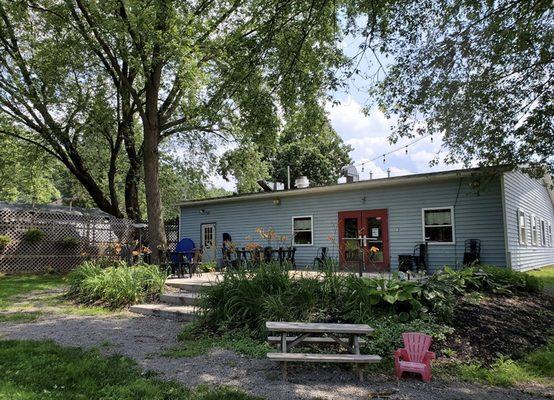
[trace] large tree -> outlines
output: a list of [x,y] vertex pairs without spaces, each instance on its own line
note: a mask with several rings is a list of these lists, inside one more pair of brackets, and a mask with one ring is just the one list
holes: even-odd
[[[65,81],[65,94],[94,87],[84,65],[102,69],[105,74],[100,84],[110,83],[119,102],[129,98],[128,109],[137,113],[142,127],[143,144],[137,153],[142,155],[150,236],[154,246],[165,243],[159,179],[159,146],[163,140],[174,135],[194,135],[208,132],[218,136],[228,134],[246,120],[249,134],[262,135],[271,133],[271,129],[264,129],[269,116],[291,112],[304,102],[319,97],[336,83],[329,74],[329,68],[343,61],[336,45],[340,35],[335,14],[337,5],[326,0],[296,1],[256,1],[252,0],[183,2],[171,0],[150,1],[142,0],[58,0],[1,4],[0,11],[3,50],[7,52],[3,62],[5,105],[8,115],[35,132],[57,150],[61,142],[62,150],[53,152],[74,173],[93,196],[99,207],[119,214],[111,199],[96,189],[97,184],[88,172],[74,143],[75,122],[77,103],[56,107],[65,97],[52,100],[44,95],[44,88],[49,96],[61,76]],[[52,71],[41,75],[36,53],[30,50],[48,45]],[[74,91],[68,91],[71,75],[67,70],[78,70]],[[10,100],[18,99],[18,110],[10,109]],[[57,58],[58,48],[65,50],[64,57]],[[9,81],[14,75],[18,84],[11,86]],[[111,134],[116,138],[119,133],[116,128]],[[58,43],[61,32],[63,44]]]
[[279,139],[279,145],[272,160],[272,178],[281,182],[287,182],[288,167],[290,168],[291,184],[294,184],[294,179],[300,176],[307,176],[311,185],[317,186],[337,183],[341,169],[352,161],[348,153],[353,150],[349,145],[345,145],[342,139],[332,127],[323,109],[317,107],[307,107],[290,116],[288,121]]
[[[388,114],[399,119],[393,139],[421,134],[433,134],[444,137],[444,143],[448,151],[447,161],[470,164],[522,166],[531,173],[539,176],[547,170],[554,174],[554,132],[553,127],[554,109],[552,101],[554,93],[554,23],[552,1],[548,0],[427,0],[395,3],[382,14],[374,30],[361,26],[358,31],[367,37],[362,49],[389,56],[387,74],[376,91],[378,101]],[[354,27],[360,10],[352,10],[351,22]]]

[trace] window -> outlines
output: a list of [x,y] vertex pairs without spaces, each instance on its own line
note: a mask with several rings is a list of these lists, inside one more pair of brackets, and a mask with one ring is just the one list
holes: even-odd
[[531,218],[531,233],[532,243],[533,245],[537,245],[538,243],[538,219],[537,217],[532,215]]
[[519,236],[519,240],[520,244],[526,245],[527,244],[527,240],[526,219],[526,215],[524,211],[520,210],[518,210],[518,218]]
[[213,224],[202,224],[202,247],[207,248],[205,249],[210,249],[214,247],[214,236],[215,225]]
[[553,245],[554,235],[553,237],[552,226],[550,222],[548,223],[549,241],[549,247],[552,247]]
[[298,246],[309,246],[313,244],[313,218],[310,216],[304,216],[300,217],[292,217],[292,227],[293,245]]
[[443,208],[423,209],[422,211],[424,240],[427,242],[436,243],[443,243],[454,244],[454,225],[453,210],[452,206],[447,208]]
[[546,246],[547,245],[546,228],[546,222],[543,220],[541,220],[541,242],[542,246]]

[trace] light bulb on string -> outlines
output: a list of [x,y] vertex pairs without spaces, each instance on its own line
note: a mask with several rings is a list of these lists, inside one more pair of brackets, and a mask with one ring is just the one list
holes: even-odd
[[430,142],[433,143],[433,135],[431,134],[430,138]]
[[405,154],[408,154],[408,146],[406,146],[405,149]]
[[364,172],[364,164],[362,164],[362,166],[361,171]]
[[383,154],[383,163],[387,162],[386,161],[385,154]]

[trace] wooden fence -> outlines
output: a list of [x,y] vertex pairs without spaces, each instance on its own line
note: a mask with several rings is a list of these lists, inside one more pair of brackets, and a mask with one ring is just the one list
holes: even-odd
[[[0,235],[8,236],[10,242],[4,248],[0,248],[0,273],[35,273],[48,271],[65,272],[73,268],[85,260],[103,257],[119,257],[114,250],[116,244],[133,244],[138,238],[138,233],[132,221],[117,218],[105,215],[76,211],[70,211],[50,210],[42,208],[30,209],[15,209],[0,209]],[[38,230],[43,233],[42,238],[34,241],[29,240],[29,230]],[[174,246],[177,239],[174,234],[175,227],[169,224],[170,246]]]

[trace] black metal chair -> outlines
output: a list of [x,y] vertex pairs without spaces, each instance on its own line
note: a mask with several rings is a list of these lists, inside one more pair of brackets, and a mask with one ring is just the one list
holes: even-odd
[[[192,258],[188,264],[189,273],[189,277],[192,278],[192,275],[195,273],[200,276],[202,274],[202,270],[198,268],[202,264],[203,248],[201,247],[196,249],[195,248],[194,254]],[[188,262],[188,258],[185,257],[187,260]]]
[[273,261],[273,248],[268,246],[263,249],[263,260],[265,263],[269,263]]
[[164,257],[165,259],[163,264],[166,270],[172,275],[176,276],[180,278],[184,277],[184,266],[189,265],[189,260],[185,255],[172,252],[168,250],[164,252]]
[[318,269],[324,267],[327,257],[327,247],[320,247],[319,249],[318,247],[317,255],[314,259],[313,263],[313,267]]
[[291,265],[295,270],[296,268],[295,255],[296,251],[296,247],[289,247],[286,252],[286,256],[285,261]]
[[413,271],[414,267],[414,262],[413,255],[411,254],[402,254],[398,256],[398,270],[405,273]]
[[478,264],[480,263],[481,239],[467,239],[465,242],[464,248],[463,265],[468,266],[466,265]]
[[427,243],[419,243],[414,246],[413,253],[413,261],[416,271],[428,271],[428,248]]
[[278,260],[281,267],[286,260],[286,252],[287,252],[285,248],[281,247],[279,247],[278,252]]

